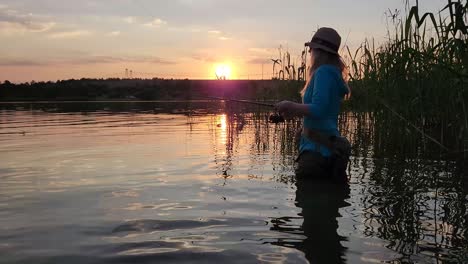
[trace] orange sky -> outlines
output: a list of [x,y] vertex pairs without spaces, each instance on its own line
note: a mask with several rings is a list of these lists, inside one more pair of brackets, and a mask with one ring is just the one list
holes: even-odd
[[[342,34],[343,43],[356,48],[367,36],[382,40],[386,33],[386,13],[388,9],[403,8],[403,1],[363,0],[356,1],[320,0],[297,0],[292,3],[276,0],[229,1],[225,0],[86,0],[79,1],[63,0],[2,0],[0,7],[0,81],[9,80],[14,82],[39,81],[86,77],[93,78],[125,77],[125,69],[133,70],[133,77],[150,78],[155,77],[205,79],[215,79],[216,64],[230,64],[232,79],[267,79],[272,77],[271,58],[279,58],[278,49],[279,45],[292,53],[292,61],[299,65],[299,55],[303,48],[303,43],[309,40],[314,30],[321,26],[332,26]],[[424,6],[432,11],[442,7],[445,1],[439,0],[424,1]]]

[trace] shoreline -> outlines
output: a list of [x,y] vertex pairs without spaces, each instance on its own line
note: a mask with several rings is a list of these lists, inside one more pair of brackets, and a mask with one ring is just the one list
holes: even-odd
[[228,99],[237,99],[263,101],[300,98],[299,92],[305,83],[300,81],[276,80],[191,80],[137,79],[110,79],[104,80],[88,79],[51,82],[38,82],[19,84],[14,84],[7,82],[0,84],[0,102],[54,102],[58,101],[69,102],[125,102],[166,101],[211,100],[203,97],[218,97]]
[[[53,103],[181,103],[190,102],[197,103],[214,102],[212,101],[221,102],[229,102],[229,98],[221,100],[210,99],[202,100],[191,99],[193,100],[58,100],[38,101],[32,100],[34,101],[0,101],[0,104],[39,104],[44,103],[42,104]],[[260,103],[264,102],[266,103],[277,102],[277,100],[256,100],[258,101],[251,101]]]

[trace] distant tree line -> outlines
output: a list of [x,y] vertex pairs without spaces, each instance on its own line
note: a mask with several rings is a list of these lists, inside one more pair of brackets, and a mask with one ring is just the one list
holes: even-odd
[[304,82],[271,80],[266,81],[252,80],[187,80],[178,80],[153,78],[155,79],[81,79],[61,80],[54,82],[31,82],[16,84],[6,81],[0,84],[0,101],[25,101],[58,100],[68,101],[73,100],[79,101],[106,100],[182,100],[201,99],[211,96],[260,100],[271,100],[283,98],[298,99],[300,89]]
[[[60,80],[56,82],[33,82],[16,84],[6,81],[0,85],[0,100],[72,100],[91,100],[124,99],[129,99],[152,100],[174,96],[178,96],[177,91],[177,87],[171,87],[172,89],[161,89],[162,86],[161,79],[146,80],[136,79],[84,79],[76,80],[73,79],[69,80]],[[180,90],[184,88],[184,80],[181,80],[176,82]],[[170,80],[164,80],[166,83]]]

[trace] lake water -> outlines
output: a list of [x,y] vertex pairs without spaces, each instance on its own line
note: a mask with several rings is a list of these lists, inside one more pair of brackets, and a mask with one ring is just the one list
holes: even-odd
[[221,102],[76,103],[20,103],[0,104],[0,263],[341,263],[468,263],[468,187],[466,176],[455,161],[387,154],[382,154],[367,121],[352,113],[343,115],[340,127],[354,144],[349,189],[327,184],[314,184],[294,180],[294,161],[296,153],[292,139],[298,122],[275,124],[267,123],[268,109]]

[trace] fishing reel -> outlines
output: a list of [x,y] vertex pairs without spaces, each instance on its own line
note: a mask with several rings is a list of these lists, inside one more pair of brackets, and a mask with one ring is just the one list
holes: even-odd
[[285,118],[279,114],[277,113],[273,114],[272,113],[269,117],[269,122],[274,124],[283,123],[285,122]]

